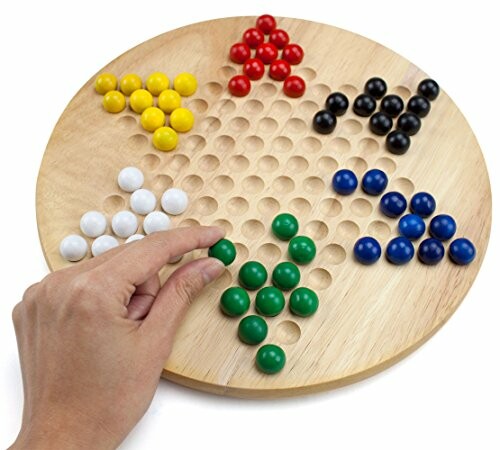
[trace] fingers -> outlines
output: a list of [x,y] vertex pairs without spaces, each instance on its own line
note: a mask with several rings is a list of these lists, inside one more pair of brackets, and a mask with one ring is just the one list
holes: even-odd
[[224,231],[217,227],[195,226],[154,233],[127,247],[121,252],[103,263],[96,269],[114,278],[117,283],[128,283],[138,286],[155,274],[168,262],[174,258],[196,249],[209,247],[219,240],[224,236]]
[[142,320],[149,312],[151,307],[154,302],[160,288],[160,280],[158,274],[155,274],[145,282],[138,286],[127,307],[128,311],[128,318],[132,320]]
[[219,277],[225,271],[225,266],[218,260],[214,258],[203,258],[191,262],[176,270],[169,278],[160,290],[154,303],[150,311],[142,325],[146,327],[163,341],[169,341],[168,337],[173,337],[185,314],[190,305],[205,286]]

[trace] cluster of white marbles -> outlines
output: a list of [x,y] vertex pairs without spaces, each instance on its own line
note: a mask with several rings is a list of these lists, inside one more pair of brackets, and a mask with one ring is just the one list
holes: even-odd
[[[119,211],[111,219],[111,229],[116,236],[125,239],[125,244],[144,238],[143,234],[138,233],[139,223],[136,214],[145,216],[142,225],[145,234],[150,234],[159,231],[165,231],[171,228],[171,220],[167,214],[174,215],[182,214],[188,207],[188,196],[183,190],[176,188],[170,188],[163,193],[160,203],[164,212],[155,210],[158,202],[153,192],[142,187],[144,183],[144,175],[137,167],[126,167],[119,172],[118,179],[118,185],[123,191],[131,193],[130,200],[130,208],[132,212],[127,210]],[[80,231],[89,238],[94,238],[91,248],[92,255],[97,256],[119,245],[118,240],[113,236],[105,233],[108,224],[105,215],[98,211],[88,211],[80,218]],[[59,248],[61,256],[68,261],[78,261],[84,258],[88,252],[88,243],[81,235],[72,234],[62,240]]]

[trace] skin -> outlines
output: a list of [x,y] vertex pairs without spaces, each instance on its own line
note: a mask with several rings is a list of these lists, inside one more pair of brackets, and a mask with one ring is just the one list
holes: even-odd
[[148,409],[158,384],[163,367],[171,351],[175,333],[190,305],[204,287],[224,272],[224,265],[215,258],[203,258],[189,262],[175,271],[161,288],[158,272],[167,262],[195,249],[209,247],[223,237],[223,230],[213,227],[191,227],[156,233],[141,240],[114,249],[100,256],[53,273],[27,290],[21,302],[14,308],[13,319],[18,343],[24,390],[24,407],[21,431],[11,449],[116,449]]

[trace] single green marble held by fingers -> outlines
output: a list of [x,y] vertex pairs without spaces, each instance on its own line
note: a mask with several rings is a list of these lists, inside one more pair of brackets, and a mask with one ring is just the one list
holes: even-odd
[[295,236],[289,241],[288,251],[291,259],[298,264],[308,264],[315,258],[316,254],[316,247],[312,239],[306,236]]
[[236,256],[236,251],[235,247],[233,243],[227,239],[222,239],[209,248],[208,252],[208,256],[216,258],[220,260],[226,267],[230,264],[235,260]]
[[240,316],[246,313],[250,306],[250,299],[248,294],[245,290],[240,287],[235,286],[229,288],[224,291],[221,297],[220,302],[220,307],[223,313],[231,317],[235,317]]
[[259,262],[255,261],[248,261],[242,265],[239,271],[239,280],[241,285],[247,289],[252,290],[258,289],[264,285],[267,280],[268,276],[267,271],[263,265]]
[[262,315],[272,317],[277,315],[282,312],[285,306],[285,299],[283,294],[280,290],[273,286],[268,286],[263,288],[257,293],[255,307],[257,312]]
[[277,287],[282,290],[290,290],[294,288],[299,284],[301,276],[298,267],[294,264],[290,262],[282,262],[277,265],[273,271],[272,278],[273,284]]
[[268,331],[268,327],[266,321],[262,317],[255,315],[250,315],[245,317],[240,321],[238,329],[238,335],[241,341],[247,344],[251,345],[255,345],[259,344],[264,341],[267,336]]
[[302,317],[308,317],[315,313],[318,309],[319,303],[318,297],[316,293],[310,289],[305,287],[301,287],[296,289],[291,293],[289,301],[289,307],[291,312],[296,315]]
[[277,373],[282,370],[286,362],[286,357],[285,353],[281,347],[271,344],[266,344],[259,348],[256,357],[256,364],[259,370],[267,374],[273,374]]
[[283,240],[288,240],[297,234],[299,226],[297,219],[292,215],[288,213],[282,213],[275,217],[272,223],[272,228],[273,232],[278,239]]

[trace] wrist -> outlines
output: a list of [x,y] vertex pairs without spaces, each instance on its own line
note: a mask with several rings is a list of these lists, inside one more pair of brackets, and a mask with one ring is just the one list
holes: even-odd
[[24,423],[16,440],[10,448],[12,450],[78,450],[82,449],[103,450],[108,450],[115,449],[119,443],[113,442],[107,434],[103,432],[102,427],[91,423],[87,420],[68,415],[62,420],[56,420],[47,414],[42,421],[34,420],[24,424]]

